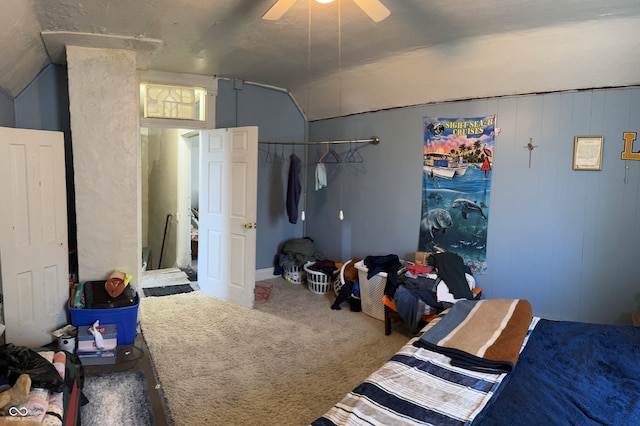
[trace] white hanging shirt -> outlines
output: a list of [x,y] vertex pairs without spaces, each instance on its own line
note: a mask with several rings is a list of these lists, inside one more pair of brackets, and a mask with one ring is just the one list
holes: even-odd
[[315,189],[316,191],[322,189],[322,188],[327,186],[327,182],[326,171],[325,165],[322,163],[317,163],[316,167],[315,176]]

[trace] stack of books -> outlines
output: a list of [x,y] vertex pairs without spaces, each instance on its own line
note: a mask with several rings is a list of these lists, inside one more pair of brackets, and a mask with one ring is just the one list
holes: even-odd
[[97,344],[96,335],[89,330],[94,326],[78,326],[78,342],[77,355],[83,365],[97,365],[116,364],[117,340],[117,329],[115,324],[98,325],[96,329],[102,337],[102,343],[99,338]]

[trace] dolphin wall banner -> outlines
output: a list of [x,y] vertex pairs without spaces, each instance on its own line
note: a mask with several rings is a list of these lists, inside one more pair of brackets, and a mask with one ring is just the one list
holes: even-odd
[[486,251],[491,179],[492,173],[496,115],[475,118],[435,118],[427,117],[423,119],[424,130],[422,202],[422,212],[418,250],[434,253],[445,251],[459,254],[473,273],[483,273],[487,268]]

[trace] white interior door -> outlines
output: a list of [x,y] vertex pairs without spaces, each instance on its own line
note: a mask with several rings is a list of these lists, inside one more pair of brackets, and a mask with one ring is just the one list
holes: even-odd
[[191,171],[192,147],[191,138],[200,136],[198,131],[185,131],[180,136],[178,141],[177,190],[177,212],[176,216],[177,222],[176,231],[177,235],[176,242],[176,263],[178,268],[184,269],[190,267],[192,259],[191,254],[191,240],[190,236],[191,232]]
[[200,136],[200,180],[199,203],[200,211],[198,271],[198,283],[202,291],[217,297],[245,307],[253,307],[254,300],[255,276],[257,174],[257,165],[258,127],[243,127],[230,129],[202,130]]
[[52,331],[67,323],[65,305],[69,296],[66,199],[64,141],[62,133],[0,127],[0,201],[0,255],[6,341],[14,344],[32,347],[44,345],[53,341]]

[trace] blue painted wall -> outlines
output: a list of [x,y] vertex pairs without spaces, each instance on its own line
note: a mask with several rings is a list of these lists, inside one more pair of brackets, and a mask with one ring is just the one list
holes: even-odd
[[75,251],[76,243],[76,227],[74,181],[73,158],[71,140],[67,71],[64,66],[50,64],[43,68],[30,84],[13,100],[15,113],[14,127],[19,128],[56,131],[63,132],[65,144],[65,153],[67,190],[68,232],[69,237],[68,244],[71,253],[70,258],[70,272],[77,272],[77,263]]
[[[500,135],[496,138],[487,249],[488,271],[476,277],[488,297],[514,297],[530,299],[536,315],[557,319],[626,324],[630,323],[629,312],[640,309],[640,285],[635,277],[635,256],[640,234],[640,162],[621,160],[623,131],[640,132],[640,87],[509,97],[415,106],[309,123],[309,140],[350,139],[379,135],[381,144],[358,146],[365,162],[328,167],[329,186],[321,191],[314,191],[314,166],[319,147],[259,145],[257,268],[269,268],[278,245],[287,239],[309,235],[326,256],[335,260],[391,253],[412,259],[418,241],[422,160],[422,120],[424,116],[466,117],[496,114]],[[216,109],[217,127],[258,125],[260,141],[305,141],[306,122],[288,93],[244,82],[236,91],[232,81],[221,79]],[[15,109],[0,93],[0,124],[63,131],[67,137],[69,125],[65,68],[49,65],[15,101]],[[303,160],[306,192],[306,223],[288,224],[284,201],[291,148]],[[577,135],[604,135],[603,171],[572,171],[573,137]],[[533,138],[532,166],[528,168],[528,151],[523,147]],[[267,153],[286,157],[283,163],[266,162]],[[349,145],[340,145],[335,149],[344,156]],[[339,209],[344,210],[344,221],[338,219]],[[638,141],[633,150],[640,150]]]
[[15,116],[13,99],[9,97],[0,91],[0,126],[9,127],[15,127]]
[[[218,93],[216,104],[216,127],[220,128],[250,126],[259,126],[258,141],[301,142],[306,140],[306,121],[288,93],[270,88],[248,83],[234,84],[233,80],[219,80]],[[279,145],[259,144],[258,171],[257,234],[256,268],[260,269],[273,267],[273,261],[279,244],[289,239],[303,236],[303,222],[299,220],[295,225],[289,223],[285,205],[290,157],[293,151],[299,158],[304,159],[304,145]],[[276,156],[281,161],[270,161]]]
[[[546,318],[604,323],[630,324],[630,312],[640,309],[640,283],[637,278],[637,247],[640,240],[640,161],[622,161],[623,132],[640,132],[640,87],[499,98],[427,105],[370,113],[309,123],[310,140],[365,138],[373,134],[381,137],[381,144],[360,147],[365,163],[328,166],[329,186],[309,196],[308,234],[327,255],[336,260],[392,253],[411,260],[417,247],[421,206],[423,117],[470,117],[496,114],[501,133],[496,139],[491,193],[487,250],[488,271],[476,277],[486,297],[525,298],[531,301],[535,314]],[[575,135],[604,135],[603,171],[572,171],[573,139]],[[532,163],[528,168],[528,150],[523,147],[533,138]],[[307,169],[307,178],[313,180],[312,163]],[[345,221],[337,219],[341,203]],[[633,150],[640,150],[639,140]]]
[[58,65],[47,65],[36,77],[15,99],[15,124],[17,128],[63,131],[65,135],[65,141],[70,140],[70,123],[67,76],[66,67]]

